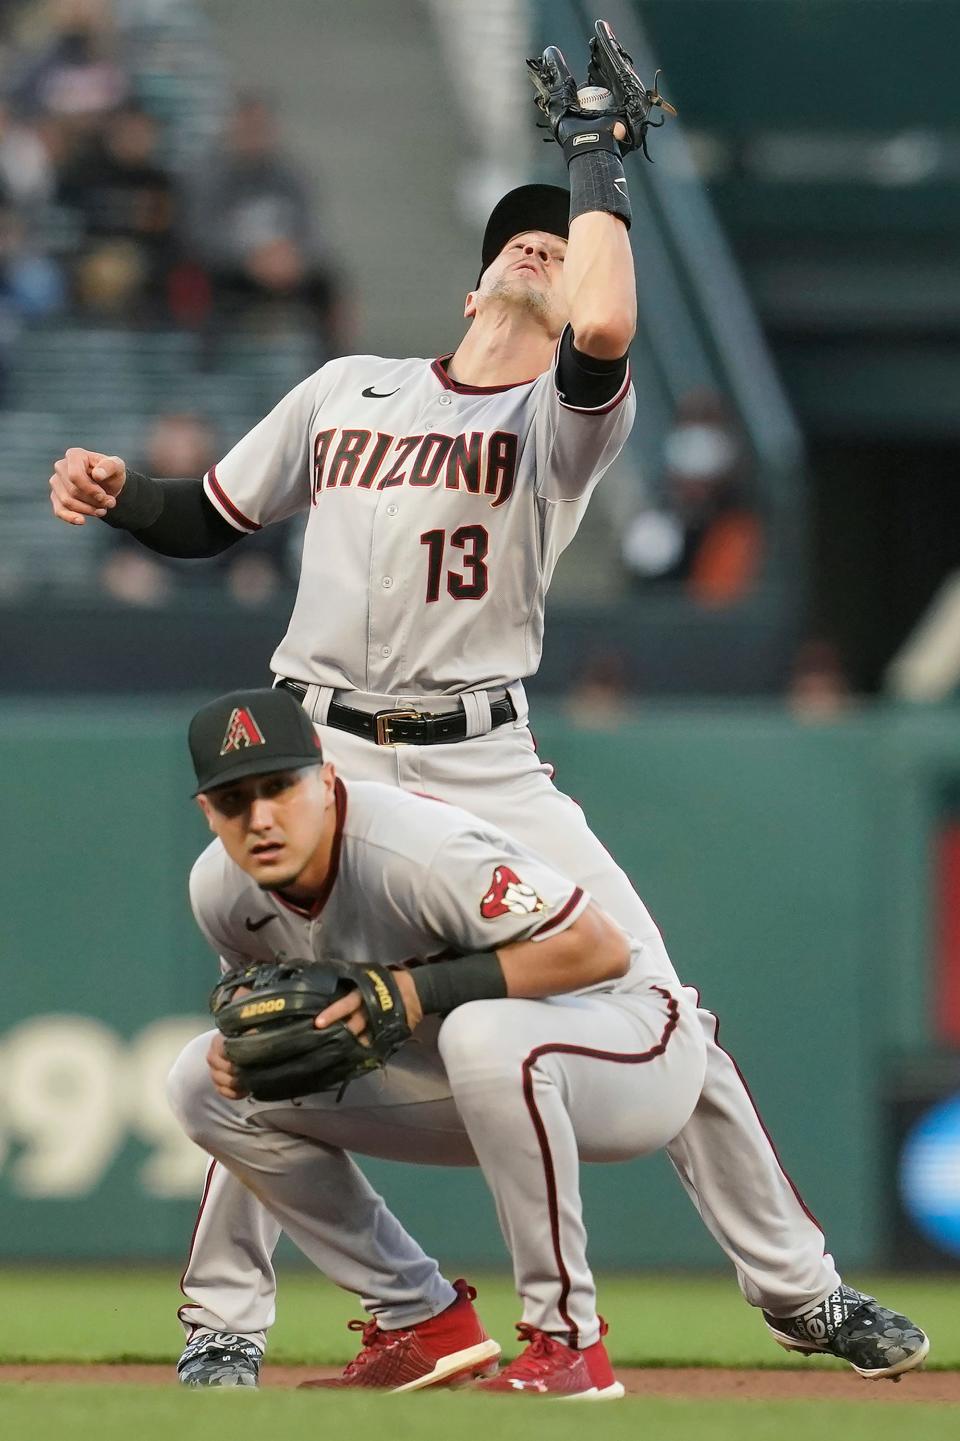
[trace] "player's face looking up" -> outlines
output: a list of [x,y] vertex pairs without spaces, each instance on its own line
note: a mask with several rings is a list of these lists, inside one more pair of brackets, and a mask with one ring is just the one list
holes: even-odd
[[248,777],[199,795],[198,800],[211,829],[220,840],[230,858],[265,889],[303,890],[306,894],[320,889],[326,877],[335,825],[334,772],[330,764]]
[[532,320],[545,328],[551,337],[559,336],[569,316],[563,281],[563,269],[566,241],[547,232],[529,231],[514,236],[484,272],[477,290],[468,298],[466,313],[469,318],[505,311],[524,313]]

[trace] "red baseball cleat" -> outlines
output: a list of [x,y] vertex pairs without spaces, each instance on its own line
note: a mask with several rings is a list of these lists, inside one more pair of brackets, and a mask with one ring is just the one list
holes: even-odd
[[301,1388],[368,1387],[398,1392],[411,1391],[437,1385],[448,1385],[474,1377],[489,1375],[495,1368],[501,1352],[499,1344],[488,1337],[472,1303],[477,1293],[464,1279],[453,1282],[457,1295],[456,1301],[438,1315],[407,1329],[382,1330],[375,1320],[348,1322],[349,1329],[362,1332],[362,1349],[339,1377],[301,1382]]
[[524,1351],[495,1376],[475,1382],[472,1390],[496,1394],[538,1394],[563,1399],[618,1399],[624,1396],[624,1386],[616,1380],[602,1339],[608,1328],[601,1318],[601,1339],[583,1350],[575,1350],[549,1334],[524,1323],[516,1327],[521,1338],[528,1342]]

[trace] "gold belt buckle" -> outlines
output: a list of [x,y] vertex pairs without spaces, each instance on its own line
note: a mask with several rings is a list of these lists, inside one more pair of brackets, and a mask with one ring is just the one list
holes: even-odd
[[417,720],[422,719],[420,713],[414,710],[379,711],[375,716],[376,732],[376,745],[394,745],[400,743],[393,740],[391,733],[391,726],[394,721],[401,720]]

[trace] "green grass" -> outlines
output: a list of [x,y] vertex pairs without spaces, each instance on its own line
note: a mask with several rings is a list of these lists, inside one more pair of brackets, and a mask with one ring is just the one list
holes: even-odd
[[[182,1340],[174,1315],[179,1298],[175,1277],[168,1269],[0,1269],[0,1361],[156,1360],[171,1365],[168,1387],[144,1389],[126,1385],[0,1384],[0,1435],[22,1441],[51,1441],[67,1434],[73,1441],[207,1441],[225,1431],[233,1441],[292,1441],[321,1432],[338,1435],[387,1434],[391,1441],[470,1441],[495,1427],[498,1441],[580,1441],[585,1422],[581,1406],[549,1406],[459,1393],[398,1397],[270,1391],[185,1392],[173,1385],[172,1364]],[[954,1441],[960,1432],[957,1407],[884,1405],[871,1390],[861,1402],[630,1399],[589,1409],[590,1441],[636,1441],[637,1436],[666,1441],[808,1441],[811,1435],[857,1441],[924,1441]],[[610,1276],[601,1280],[601,1306],[611,1323],[610,1350],[620,1364],[771,1366],[795,1365],[769,1341],[755,1311],[744,1304],[729,1276]],[[327,1364],[351,1355],[358,1339],[343,1327],[358,1308],[347,1295],[301,1271],[281,1276],[279,1321],[271,1337],[270,1358],[278,1362]],[[933,1335],[933,1365],[960,1368],[960,1279],[855,1277],[858,1282],[915,1316]],[[518,1307],[509,1281],[502,1276],[479,1276],[480,1304],[488,1329],[510,1348]]]
[[[173,1361],[179,1353],[182,1335],[174,1313],[180,1299],[175,1276],[169,1269],[22,1269],[0,1270],[0,1361]],[[612,1327],[607,1343],[615,1361],[625,1365],[805,1366],[800,1358],[792,1360],[771,1341],[757,1312],[743,1303],[732,1277],[657,1274],[605,1276],[599,1283],[600,1307]],[[346,1321],[359,1310],[352,1298],[306,1272],[292,1270],[281,1275],[278,1322],[270,1337],[270,1359],[276,1362],[327,1364],[342,1362],[356,1349],[357,1338],[344,1330]],[[960,1278],[855,1276],[852,1280],[913,1317],[932,1337],[930,1368],[960,1368]],[[501,1276],[472,1276],[480,1292],[478,1304],[489,1331],[511,1352],[518,1307],[509,1279]]]
[[638,1399],[590,1407],[585,1417],[582,1407],[438,1393],[412,1397],[388,1397],[353,1394],[328,1397],[279,1391],[202,1393],[99,1386],[5,1386],[0,1386],[0,1424],[4,1436],[21,1441],[49,1441],[66,1435],[73,1441],[170,1441],[206,1441],[224,1434],[232,1441],[283,1441],[319,1435],[386,1436],[392,1441],[448,1441],[452,1435],[467,1441],[495,1429],[499,1441],[580,1441],[586,1423],[592,1441],[661,1441],[808,1441],[812,1436],[849,1441],[901,1441],[906,1429],[912,1441],[956,1441],[958,1420],[957,1408],[820,1402],[697,1402]]

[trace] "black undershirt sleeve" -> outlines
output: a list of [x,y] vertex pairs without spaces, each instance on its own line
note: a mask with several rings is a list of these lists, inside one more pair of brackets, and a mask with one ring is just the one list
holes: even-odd
[[200,481],[189,479],[156,479],[128,470],[125,483],[116,506],[103,520],[113,528],[127,531],[153,552],[176,558],[203,558],[219,554],[243,538],[244,534],[224,520],[209,499]]
[[574,343],[572,331],[568,324],[563,333],[560,342],[556,374],[557,389],[563,400],[570,405],[587,408],[598,408],[604,406],[615,397],[625,379],[628,362],[628,355],[613,360],[599,359],[578,351]]

